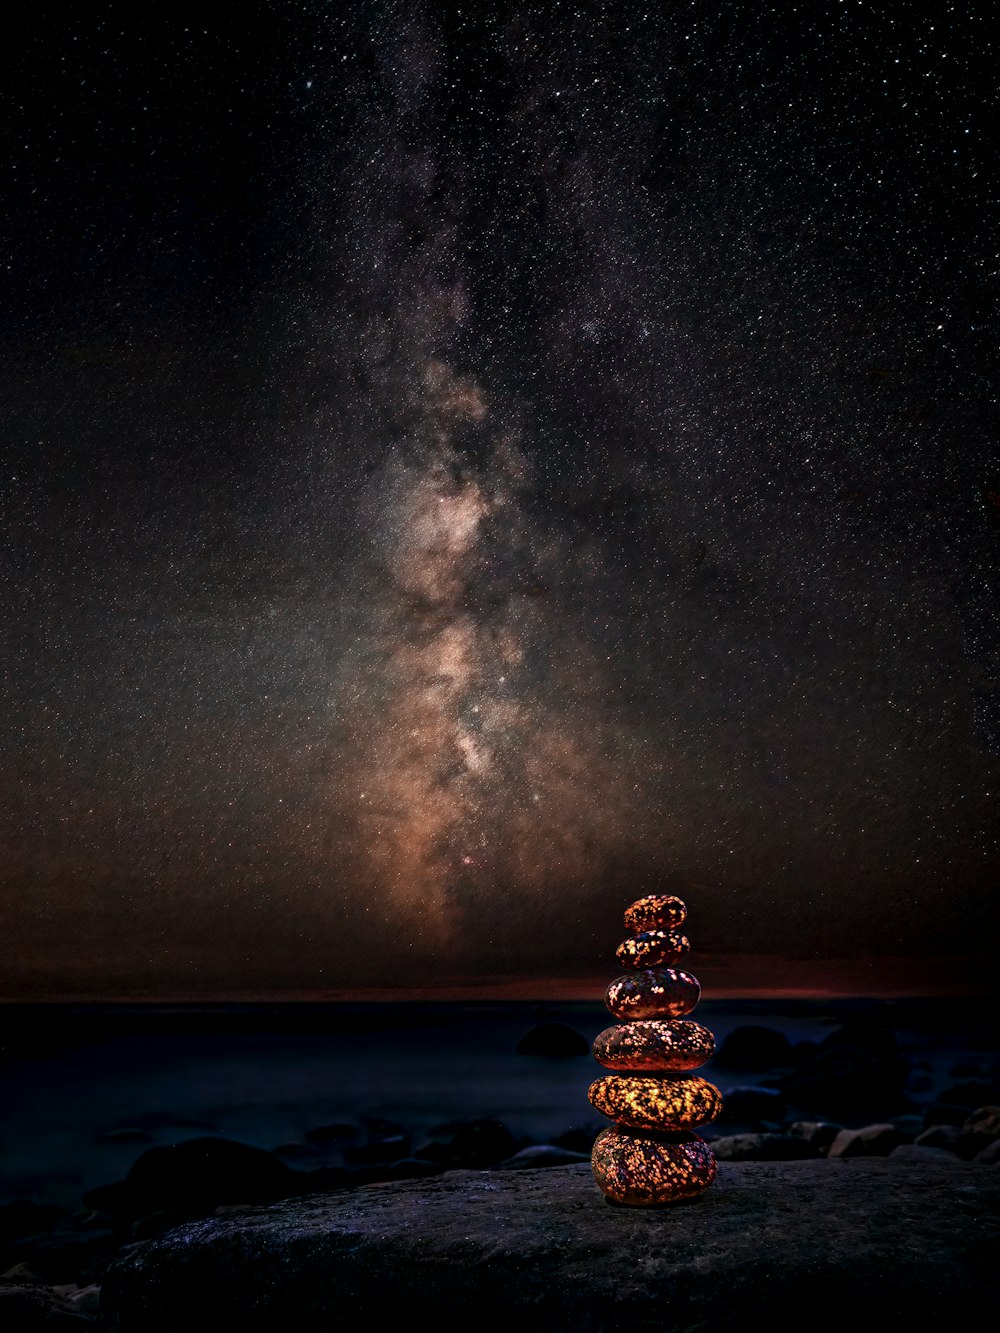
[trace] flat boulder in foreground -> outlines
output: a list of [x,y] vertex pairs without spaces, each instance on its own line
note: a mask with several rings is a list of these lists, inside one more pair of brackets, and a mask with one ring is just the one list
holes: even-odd
[[167,1233],[115,1262],[102,1291],[103,1326],[115,1333],[165,1333],[196,1326],[243,1333],[334,1333],[399,1326],[517,1333],[721,1333],[809,1329],[842,1320],[851,1333],[892,1327],[957,1327],[978,1312],[997,1310],[1000,1274],[996,1261],[1000,1207],[1000,1170],[970,1164],[853,1159],[835,1162],[722,1162],[713,1188],[694,1202],[657,1209],[613,1207],[604,1200],[587,1164],[533,1171],[455,1172],[430,1180],[395,1182],[348,1192],[304,1197],[195,1222]]

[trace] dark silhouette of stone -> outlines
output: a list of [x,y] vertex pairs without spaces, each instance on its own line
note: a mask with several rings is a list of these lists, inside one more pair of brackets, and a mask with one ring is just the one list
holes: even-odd
[[912,1136],[899,1129],[896,1125],[889,1123],[878,1123],[855,1129],[842,1129],[829,1146],[827,1156],[832,1159],[857,1156],[887,1156],[897,1147],[913,1141]]
[[736,1070],[761,1071],[792,1064],[792,1047],[786,1035],[778,1030],[761,1025],[744,1025],[734,1029],[724,1038],[715,1058],[719,1065]]
[[176,1145],[150,1148],[137,1159],[123,1180],[87,1192],[83,1197],[84,1204],[109,1215],[120,1226],[165,1208],[178,1209],[189,1217],[203,1214],[219,1204],[264,1202],[283,1197],[294,1187],[294,1176],[290,1168],[273,1154],[240,1142],[219,1138],[195,1138]]

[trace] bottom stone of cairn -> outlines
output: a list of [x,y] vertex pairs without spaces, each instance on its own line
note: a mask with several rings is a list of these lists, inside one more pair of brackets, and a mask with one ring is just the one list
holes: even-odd
[[710,1186],[716,1176],[717,1164],[708,1144],[696,1134],[688,1131],[644,1131],[615,1125],[599,1133],[592,1150],[592,1169],[598,1186],[612,1203],[634,1206],[651,1206],[674,1203],[699,1196]]

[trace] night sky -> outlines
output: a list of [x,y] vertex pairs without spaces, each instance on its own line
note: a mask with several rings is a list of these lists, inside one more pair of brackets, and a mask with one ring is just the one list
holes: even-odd
[[622,907],[641,893],[669,887],[688,898],[695,949],[812,959],[910,957],[918,988],[936,956],[996,958],[1000,758],[1000,483],[997,376],[999,54],[993,4],[468,2],[451,0],[81,3],[39,1],[5,22],[0,338],[3,413],[0,767],[0,996],[267,994],[507,976],[612,975]]

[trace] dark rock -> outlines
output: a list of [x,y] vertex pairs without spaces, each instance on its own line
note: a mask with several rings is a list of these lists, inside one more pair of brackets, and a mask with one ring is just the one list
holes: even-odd
[[595,1139],[604,1125],[587,1128],[574,1127],[555,1137],[552,1141],[555,1146],[564,1148],[570,1151],[579,1153],[589,1156]]
[[382,1117],[364,1115],[361,1120],[370,1143],[394,1141],[404,1137],[406,1132],[403,1126],[397,1122],[388,1120]]
[[141,1128],[130,1126],[129,1127],[115,1128],[99,1132],[97,1136],[97,1142],[120,1143],[149,1143],[153,1142],[153,1136]]
[[764,1087],[747,1085],[730,1088],[724,1095],[720,1121],[742,1121],[751,1122],[763,1120],[780,1120],[786,1104],[783,1094],[779,1091]]
[[695,1203],[652,1209],[608,1208],[586,1164],[543,1171],[463,1173],[250,1209],[241,1214],[192,1223],[135,1249],[114,1264],[101,1291],[104,1333],[171,1333],[194,1326],[232,1333],[300,1333],[416,1325],[494,1333],[605,1333],[665,1329],[675,1333],[732,1333],[734,1322],[749,1333],[799,1333],[822,1314],[822,1326],[880,1333],[891,1311],[893,1328],[974,1327],[1000,1298],[1000,1274],[993,1246],[984,1240],[984,1220],[1000,1212],[1000,1172],[952,1161],[909,1163],[891,1159],[857,1159],[840,1162],[721,1162],[714,1186]]
[[714,1139],[711,1143],[712,1151],[718,1161],[789,1161],[815,1158],[819,1151],[802,1138],[790,1137],[780,1133],[757,1132],[726,1136]]
[[343,1151],[344,1162],[349,1166],[363,1166],[386,1165],[405,1156],[409,1153],[411,1142],[408,1136],[401,1135],[383,1140],[377,1140],[368,1144],[345,1147]]
[[319,1126],[307,1130],[304,1136],[308,1142],[322,1146],[338,1145],[355,1140],[361,1136],[361,1131],[358,1126],[347,1123],[337,1123],[329,1125]]
[[945,1125],[959,1128],[963,1125],[969,1114],[969,1108],[945,1103],[938,1102],[928,1107],[924,1113],[923,1122],[926,1129],[939,1125]]
[[525,1169],[544,1168],[569,1165],[583,1161],[589,1161],[591,1155],[576,1152],[550,1144],[536,1144],[523,1148],[500,1164],[500,1169]]
[[916,1114],[906,1114],[899,1116],[893,1117],[892,1123],[907,1137],[907,1141],[914,1141],[924,1128],[923,1116]]
[[815,1055],[819,1048],[818,1042],[808,1039],[804,1039],[795,1043],[792,1049],[792,1062],[795,1067],[808,1063]]
[[962,1127],[964,1132],[971,1134],[980,1134],[989,1139],[1000,1137],[1000,1106],[992,1105],[987,1105],[978,1108],[967,1118]]
[[442,1167],[425,1159],[411,1158],[397,1159],[387,1167],[382,1175],[382,1179],[392,1181],[422,1178],[441,1174]]
[[783,1079],[781,1085],[791,1103],[804,1109],[845,1116],[891,1112],[906,1104],[903,1090],[910,1073],[910,1063],[899,1055],[896,1036],[892,1029],[877,1020],[858,1018],[831,1033],[820,1043],[814,1056]]
[[291,1142],[272,1149],[274,1155],[287,1162],[306,1161],[315,1162],[317,1158],[322,1158],[323,1155],[318,1148],[305,1144]]
[[970,1062],[960,1062],[951,1066],[948,1071],[950,1077],[957,1079],[981,1079],[983,1074],[982,1067],[976,1063]]
[[292,1176],[292,1180],[287,1192],[289,1197],[293,1196],[349,1188],[352,1183],[351,1172],[342,1167],[322,1167],[308,1171],[295,1171]]
[[938,1094],[937,1102],[965,1108],[967,1114],[980,1107],[1000,1101],[1000,1089],[996,1084],[979,1080],[971,1080],[966,1082],[948,1087]]
[[913,1141],[912,1136],[899,1129],[894,1123],[880,1123],[870,1125],[857,1129],[842,1129],[827,1150],[827,1156],[831,1159],[860,1156],[887,1156],[897,1147]]
[[184,1216],[175,1209],[163,1209],[140,1218],[133,1222],[128,1232],[134,1240],[145,1240],[159,1235],[177,1225],[184,1220]]
[[452,1132],[448,1145],[448,1164],[454,1168],[482,1169],[496,1166],[522,1146],[502,1123],[495,1120],[484,1119],[465,1122],[458,1122],[440,1128]]
[[820,1041],[818,1053],[844,1048],[848,1048],[854,1051],[863,1051],[877,1061],[894,1062],[899,1055],[898,1039],[894,1030],[883,1021],[875,1017],[859,1016],[849,1020]]
[[70,1213],[67,1208],[53,1204],[42,1204],[23,1199],[16,1199],[0,1206],[0,1244],[21,1236],[53,1230]]
[[819,1153],[823,1155],[836,1138],[842,1127],[834,1123],[825,1121],[800,1121],[793,1121],[785,1127],[785,1133],[791,1137],[799,1138],[810,1144]]
[[725,1037],[716,1056],[716,1062],[721,1066],[737,1070],[758,1071],[792,1064],[792,1047],[786,1035],[777,1029],[759,1025],[744,1025],[734,1029]]
[[23,1262],[46,1283],[68,1283],[98,1280],[118,1248],[119,1237],[110,1230],[92,1230],[80,1231],[60,1230],[20,1238],[7,1242],[0,1251],[0,1271]]
[[939,1124],[930,1127],[919,1134],[915,1139],[916,1145],[932,1148],[942,1149],[951,1152],[955,1152],[955,1145],[961,1137],[961,1130],[954,1126],[945,1124]]
[[93,1320],[75,1303],[49,1286],[19,1281],[0,1282],[0,1325],[6,1333],[26,1333],[30,1330],[80,1330],[84,1326],[93,1326]]
[[1000,1164],[1000,1138],[996,1138],[980,1151],[973,1160],[978,1165],[991,1166]]
[[950,1159],[953,1161],[958,1160],[955,1155],[942,1148],[928,1146],[916,1143],[906,1143],[895,1147],[889,1155],[890,1159],[914,1163],[946,1161]]
[[568,1023],[556,1021],[546,1021],[538,1024],[523,1036],[516,1046],[517,1054],[525,1055],[553,1057],[572,1057],[590,1054],[590,1044],[580,1031]]
[[151,1147],[136,1160],[124,1180],[89,1191],[82,1197],[85,1204],[111,1216],[119,1226],[163,1209],[178,1209],[187,1217],[209,1212],[220,1203],[264,1202],[284,1197],[295,1184],[291,1168],[272,1154],[246,1144],[219,1138],[198,1138],[167,1147]]

